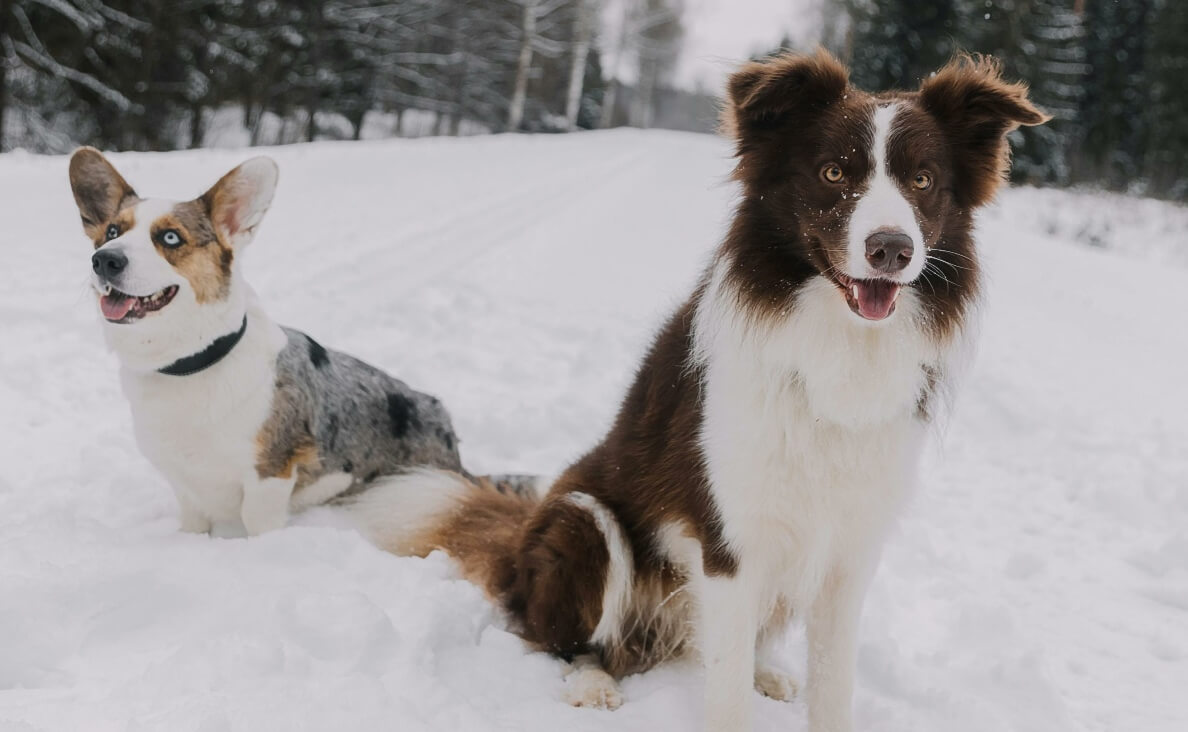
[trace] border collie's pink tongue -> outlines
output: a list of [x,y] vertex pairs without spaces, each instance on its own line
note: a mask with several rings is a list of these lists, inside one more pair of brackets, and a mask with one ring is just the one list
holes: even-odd
[[860,315],[868,320],[881,320],[887,317],[893,311],[900,285],[884,280],[867,280],[865,281],[856,281],[854,285],[857,304]]
[[132,309],[136,303],[136,298],[119,293],[113,293],[100,297],[100,303],[101,309],[105,318],[112,321],[117,321],[123,319]]

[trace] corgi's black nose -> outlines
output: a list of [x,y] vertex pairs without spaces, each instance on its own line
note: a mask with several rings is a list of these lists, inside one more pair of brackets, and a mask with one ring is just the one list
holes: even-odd
[[112,278],[119,274],[128,265],[128,260],[125,254],[117,250],[101,250],[94,253],[92,257],[92,264],[94,272],[102,277],[108,278]]
[[901,271],[907,267],[911,260],[914,248],[912,238],[900,231],[880,231],[871,235],[865,240],[867,261],[879,272],[890,274]]

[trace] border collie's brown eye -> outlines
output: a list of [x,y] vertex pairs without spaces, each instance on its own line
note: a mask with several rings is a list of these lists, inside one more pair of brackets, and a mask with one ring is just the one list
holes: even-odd
[[823,166],[821,173],[821,177],[826,181],[830,183],[838,183],[844,180],[845,175],[841,168],[837,164],[831,163]]
[[920,171],[913,180],[913,184],[916,189],[923,191],[930,189],[933,182],[932,177],[928,174]]
[[108,241],[118,237],[120,234],[120,230],[118,226],[114,224],[110,224],[107,228],[105,232],[105,240]]

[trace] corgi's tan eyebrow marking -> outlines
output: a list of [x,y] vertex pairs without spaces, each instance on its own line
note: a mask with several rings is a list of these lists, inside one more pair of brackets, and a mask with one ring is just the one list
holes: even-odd
[[119,226],[120,236],[126,233],[136,226],[135,203],[139,203],[138,199],[131,202],[116,213],[114,217],[93,228],[95,232],[92,237],[94,248],[97,249],[105,244],[108,240],[106,234],[108,227],[114,225]]
[[[176,270],[188,280],[199,303],[215,302],[225,299],[230,291],[234,254],[232,248],[217,235],[205,207],[200,200],[177,203],[170,211],[156,218],[148,229],[158,253]],[[157,234],[170,229],[178,230],[185,243],[177,248],[163,247]]]

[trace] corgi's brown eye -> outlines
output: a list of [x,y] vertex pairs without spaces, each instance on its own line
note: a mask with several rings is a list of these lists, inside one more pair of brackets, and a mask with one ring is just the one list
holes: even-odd
[[107,227],[105,234],[105,240],[108,241],[118,237],[120,234],[120,230],[118,226],[114,224],[112,224]]
[[175,248],[179,246],[184,242],[178,231],[171,229],[163,231],[159,236],[160,242],[165,246],[171,248]]
[[839,165],[831,163],[824,166],[821,171],[821,176],[826,182],[833,183],[839,183],[844,180],[845,176]]
[[914,177],[913,184],[916,189],[923,191],[930,189],[932,187],[933,181],[932,177],[928,173],[920,172]]

